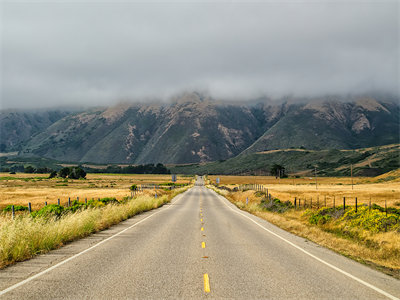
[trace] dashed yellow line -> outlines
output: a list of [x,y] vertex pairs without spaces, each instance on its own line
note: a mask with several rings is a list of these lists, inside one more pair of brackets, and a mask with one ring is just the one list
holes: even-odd
[[202,222],[203,222],[203,219],[199,220]]
[[210,291],[209,277],[207,273],[205,274],[204,275],[204,291],[207,293],[211,292]]
[[205,248],[205,242],[202,242],[202,248]]
[[204,229],[205,228],[201,227],[201,231],[204,231]]

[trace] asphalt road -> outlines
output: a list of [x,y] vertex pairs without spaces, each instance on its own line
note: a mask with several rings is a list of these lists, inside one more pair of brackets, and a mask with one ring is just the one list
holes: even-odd
[[202,186],[196,186],[175,198],[170,204],[130,219],[108,230],[81,240],[49,253],[0,271],[0,299],[137,299],[194,298],[277,299],[400,299],[400,281],[364,266],[280,229],[263,220],[239,210],[222,197]]

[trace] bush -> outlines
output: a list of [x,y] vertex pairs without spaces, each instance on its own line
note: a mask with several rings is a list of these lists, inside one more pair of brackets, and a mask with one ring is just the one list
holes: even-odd
[[[14,211],[27,211],[28,209],[28,207],[19,205],[15,205],[14,207]],[[12,205],[10,205],[6,206],[3,210],[3,211],[7,211],[8,212],[12,211]]]
[[64,210],[65,210],[63,206],[58,205],[54,204],[50,204],[41,208],[40,210],[32,212],[32,217],[37,218],[35,217],[48,218],[54,218],[52,217],[59,218],[63,214]]
[[137,190],[137,186],[138,185],[134,184],[130,187],[130,190],[135,191]]
[[260,204],[261,208],[270,211],[275,212],[282,213],[288,210],[289,209],[293,208],[293,204],[289,201],[287,201],[283,202],[276,198],[271,201],[270,201],[266,198],[262,200]]

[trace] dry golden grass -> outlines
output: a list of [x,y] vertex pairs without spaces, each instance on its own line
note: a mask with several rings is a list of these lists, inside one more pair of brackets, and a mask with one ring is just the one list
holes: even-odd
[[[221,190],[211,187],[219,193],[223,195],[238,207],[262,218],[290,232],[308,239],[316,243],[357,260],[371,265],[377,267],[394,276],[400,279],[400,234],[397,232],[373,233],[361,229],[359,230],[355,229],[362,240],[358,241],[342,237],[327,231],[334,230],[334,225],[327,225],[321,228],[320,226],[310,224],[303,210],[290,210],[282,214],[265,211],[259,208],[260,198],[255,196],[254,191],[235,192],[231,193],[225,190]],[[246,198],[248,198],[248,203],[246,206]]]
[[[343,202],[343,197],[346,197],[346,205],[354,205],[356,196],[359,204],[363,203],[368,204],[371,198],[371,202],[379,205],[384,206],[386,201],[388,206],[400,207],[400,186],[399,181],[400,175],[400,171],[396,170],[375,178],[360,178],[362,177],[353,178],[353,189],[351,183],[351,178],[347,177],[340,178],[326,177],[321,177],[317,178],[317,188],[315,184],[315,178],[308,177],[304,178],[277,179],[270,176],[209,176],[211,183],[215,183],[215,178],[220,177],[220,184],[225,185],[232,188],[241,184],[260,184],[272,194],[272,196],[278,198],[283,201],[294,201],[294,198],[300,199],[303,204],[305,198],[308,204],[312,201],[313,205],[317,205],[317,200],[320,206],[325,205],[325,198],[327,206],[332,206],[335,200],[335,205],[341,205]],[[397,179],[380,182],[378,181],[389,177]]]
[[112,204],[96,208],[90,207],[87,209],[63,215],[58,219],[53,217],[47,218],[36,217],[32,219],[31,215],[25,212],[20,214],[12,221],[9,214],[0,214],[0,269],[17,261],[22,261],[30,258],[38,254],[43,253],[62,246],[64,244],[107,228],[141,212],[150,210],[158,207],[170,201],[174,196],[189,188],[185,187],[171,191],[158,191],[159,197],[156,198],[152,195],[153,191],[147,191],[137,197],[133,200],[129,200],[121,204]]
[[[13,175],[6,173],[0,173],[0,210],[8,205],[22,205],[27,206],[28,202],[32,202],[32,209],[36,210],[43,206],[46,200],[49,204],[57,204],[58,198],[60,198],[61,203],[66,203],[68,198],[75,199],[79,197],[80,200],[95,198],[114,197],[120,200],[124,197],[130,195],[129,187],[134,184],[140,185],[153,183],[157,184],[171,181],[171,175],[131,174],[88,174],[86,180],[70,180],[66,181],[60,178],[47,179],[48,174],[28,174],[20,173]],[[178,183],[190,183],[193,178],[178,176]]]

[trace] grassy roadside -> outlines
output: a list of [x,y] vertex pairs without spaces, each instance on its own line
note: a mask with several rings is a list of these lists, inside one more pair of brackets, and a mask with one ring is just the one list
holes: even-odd
[[[239,208],[266,220],[289,232],[305,238],[355,260],[370,266],[392,276],[400,279],[400,229],[398,225],[390,226],[388,231],[380,230],[376,224],[378,221],[379,213],[373,210],[370,216],[376,218],[375,223],[366,227],[358,223],[355,223],[354,211],[349,208],[348,213],[336,219],[325,217],[324,211],[308,210],[282,209],[277,209],[282,212],[272,211],[268,211],[262,203],[262,196],[254,191],[236,192],[230,192],[226,190],[221,190],[209,185],[208,187],[225,197]],[[246,204],[246,198],[248,198],[248,204]]]
[[16,262],[28,259],[38,254],[44,253],[62,246],[67,243],[87,236],[91,234],[108,228],[135,215],[161,206],[169,202],[177,195],[187,190],[190,186],[169,191],[157,191],[158,196],[156,199],[150,190],[149,191],[123,203],[106,205],[102,207],[91,207],[71,213],[66,214],[60,217],[54,216],[39,217],[33,218],[27,213],[22,214],[17,216],[16,220],[11,220],[9,215],[0,215],[0,269]]

